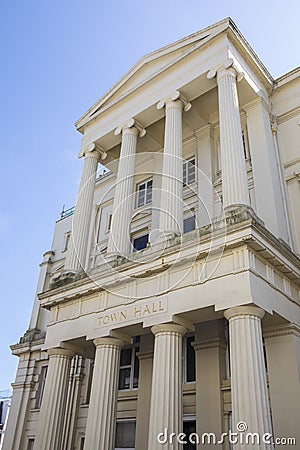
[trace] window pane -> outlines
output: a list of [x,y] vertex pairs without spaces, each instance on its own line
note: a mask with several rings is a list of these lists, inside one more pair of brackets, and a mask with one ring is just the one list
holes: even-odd
[[117,422],[116,427],[116,438],[115,447],[118,448],[134,448],[135,446],[135,433],[136,423],[134,422]]
[[195,159],[191,159],[193,160],[188,161],[188,184],[190,184],[194,182],[195,180]]
[[120,366],[126,366],[131,364],[131,355],[132,349],[130,348],[126,348],[128,349],[122,349],[121,351]]
[[183,184],[186,185],[187,183],[187,168],[186,164],[188,163],[184,162],[183,165]]
[[193,347],[192,346],[192,342],[194,342],[194,336],[188,336],[186,340],[187,347],[186,350],[187,359],[186,376],[186,381],[188,382],[192,382],[196,380],[195,363],[195,351]]
[[119,374],[119,384],[118,389],[130,389],[130,380],[131,368],[126,368],[122,369],[121,367]]
[[149,180],[147,183],[147,190],[146,199],[146,203],[150,203],[152,200],[152,190],[153,180]]
[[133,388],[137,388],[138,387],[139,373],[139,360],[137,356],[137,354],[139,351],[139,347],[136,347],[135,350],[134,361],[134,365],[133,382]]
[[183,232],[186,233],[187,233],[195,229],[195,218],[196,217],[192,216],[185,219],[184,218],[183,225]]
[[38,410],[41,406],[43,396],[46,379],[47,374],[48,366],[43,366],[41,369],[41,373],[40,373],[38,389],[36,399],[36,404],[35,406]]
[[138,207],[144,205],[145,201],[145,185],[143,185],[144,187],[143,189],[139,188],[138,197]]
[[148,241],[148,234],[145,235],[140,237],[139,237],[133,240],[133,245],[134,249],[138,251],[143,249],[147,247]]

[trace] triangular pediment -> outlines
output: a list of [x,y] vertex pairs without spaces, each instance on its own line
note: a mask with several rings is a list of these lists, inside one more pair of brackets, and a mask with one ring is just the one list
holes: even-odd
[[136,65],[117,83],[113,87],[110,91],[99,100],[75,125],[79,128],[93,119],[109,106],[113,104],[128,94],[149,81],[160,73],[173,65],[206,43],[225,30],[230,26],[231,20],[226,19],[176,42],[151,53],[140,59]]

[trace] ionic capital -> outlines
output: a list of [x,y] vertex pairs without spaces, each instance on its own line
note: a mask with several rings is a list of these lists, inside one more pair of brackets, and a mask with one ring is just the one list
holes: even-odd
[[230,73],[238,80],[236,81],[240,81],[244,78],[244,73],[238,71],[235,65],[234,66],[234,61],[233,59],[228,57],[223,61],[215,66],[211,69],[210,70],[207,75],[207,78],[210,79],[217,77],[218,81],[222,75],[224,76]]
[[191,104],[180,92],[180,91],[177,90],[175,91],[159,101],[157,105],[157,109],[159,110],[165,107],[171,102],[176,102],[184,111],[188,111],[190,110],[192,105]]
[[92,143],[82,147],[78,156],[80,158],[84,156],[85,157],[90,157],[103,160],[106,159],[107,155],[107,154],[104,150],[94,143]]
[[145,136],[146,132],[146,131],[142,125],[135,119],[131,118],[130,120],[125,122],[118,127],[116,129],[114,133],[116,135],[123,134],[124,132],[129,133],[135,134],[141,137]]

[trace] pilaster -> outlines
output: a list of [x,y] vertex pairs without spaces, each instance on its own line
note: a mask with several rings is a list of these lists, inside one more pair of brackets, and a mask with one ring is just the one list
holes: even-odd
[[152,383],[153,361],[153,336],[149,334],[147,335],[142,335],[140,343],[140,352],[138,353],[139,363],[139,376],[138,399],[137,411],[136,432],[135,448],[141,450],[148,450],[148,444],[149,422],[150,414],[151,392]]
[[[197,433],[201,435],[208,432],[213,432],[216,436],[220,436],[224,432],[223,413],[223,409],[221,385],[226,377],[226,346],[224,330],[224,320],[215,320],[208,322],[204,322],[196,326],[196,334],[193,346],[195,350],[196,364],[196,405],[197,427]],[[201,446],[208,450],[212,447],[206,443]],[[216,448],[222,449],[222,445],[216,445]]]
[[[276,326],[264,328],[264,334],[268,372],[270,399],[272,410],[272,420],[275,437],[287,437],[296,438],[296,442],[300,442],[299,418],[300,414],[300,328],[293,324],[289,323]],[[287,446],[281,445],[276,445],[276,449],[283,450]]]

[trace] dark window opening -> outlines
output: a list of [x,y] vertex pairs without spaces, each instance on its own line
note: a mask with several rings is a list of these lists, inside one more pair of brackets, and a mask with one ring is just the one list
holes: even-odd
[[195,450],[196,448],[196,444],[192,444],[189,440],[189,436],[193,433],[196,433],[196,421],[194,420],[190,420],[188,421],[184,421],[183,424],[183,434],[184,432],[186,436],[184,440],[187,441],[187,444],[184,444],[183,447],[184,450]]
[[133,239],[133,245],[134,251],[138,251],[143,249],[147,247],[149,236],[148,234],[141,236]]

